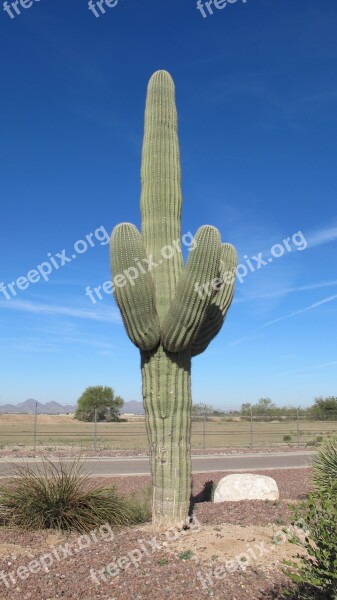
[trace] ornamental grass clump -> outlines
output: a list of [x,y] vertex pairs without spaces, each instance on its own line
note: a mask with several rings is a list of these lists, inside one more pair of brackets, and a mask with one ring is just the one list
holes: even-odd
[[316,487],[322,489],[329,489],[331,485],[337,484],[337,438],[326,440],[322,446],[318,451],[313,463],[313,480]]
[[129,505],[128,501],[119,495],[114,488],[102,488],[90,478],[90,473],[85,473],[78,459],[69,464],[61,461],[57,465],[44,458],[42,466],[35,469],[28,465],[13,465],[13,476],[4,481],[0,489],[0,520],[2,524],[13,526],[29,530],[52,529],[67,531],[74,530],[81,533],[86,533],[106,523],[118,527],[138,522],[136,516],[140,517],[135,508]]

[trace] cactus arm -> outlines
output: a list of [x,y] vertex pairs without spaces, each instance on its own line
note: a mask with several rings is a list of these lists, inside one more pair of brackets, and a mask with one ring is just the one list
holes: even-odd
[[196,338],[192,345],[192,356],[196,356],[204,351],[213,339],[219,332],[224,322],[228,310],[231,304],[233,298],[235,285],[235,272],[237,264],[237,257],[236,252],[233,246],[229,244],[222,244],[220,266],[220,278],[223,283],[222,287],[217,291],[208,307],[205,318]]
[[175,90],[172,78],[166,71],[157,71],[150,79],[147,93],[141,175],[142,189],[141,198],[142,232],[145,246],[147,253],[158,265],[152,274],[156,293],[156,307],[161,325],[168,311],[184,266],[181,252],[176,250],[170,260],[165,260],[162,253],[166,247],[174,247],[172,242],[180,242],[181,236],[181,228],[180,223],[182,202],[180,157],[177,127],[177,113],[175,103]]
[[[194,250],[190,252],[185,270],[180,280],[175,297],[163,325],[162,334],[162,345],[170,352],[180,352],[186,349],[192,342],[201,325],[213,295],[212,282],[219,271],[221,248],[220,234],[217,229],[209,226],[203,226],[198,231],[195,237],[196,246]],[[202,293],[203,286],[207,286],[208,294]]]
[[159,344],[160,336],[159,323],[155,306],[155,297],[151,273],[147,270],[146,263],[147,258],[142,237],[134,225],[123,223],[113,229],[110,245],[110,253],[111,267],[114,284],[114,295],[122,316],[128,336],[135,345],[142,350],[151,350]]

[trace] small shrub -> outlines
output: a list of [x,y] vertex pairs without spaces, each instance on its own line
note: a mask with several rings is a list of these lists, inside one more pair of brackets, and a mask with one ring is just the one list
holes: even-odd
[[289,434],[287,434],[283,436],[283,441],[286,442],[291,442],[292,440],[292,436]]
[[127,502],[130,513],[130,517],[129,520],[130,524],[141,524],[147,522],[151,519],[152,513],[152,486],[148,486],[143,492],[141,496],[134,494]]
[[309,447],[316,447],[317,445],[317,441],[314,439],[310,440],[309,439],[306,443],[306,446]]
[[35,470],[28,466],[14,465],[14,476],[6,481],[2,486],[0,493],[0,522],[31,530],[41,529],[74,530],[84,533],[96,528],[104,523],[108,523],[113,526],[119,526],[133,523],[135,509],[116,493],[115,488],[101,488],[89,478],[90,474],[83,474],[78,458],[68,466],[61,461],[56,465],[44,458],[42,468]]
[[180,560],[188,560],[193,556],[193,552],[191,550],[187,550],[182,552],[178,555]]
[[289,541],[301,547],[307,554],[297,554],[296,558],[298,562],[284,561],[288,568],[285,572],[298,587],[296,591],[296,599],[303,600],[315,599],[320,600],[337,600],[337,485],[324,489],[319,489],[313,494],[309,494],[307,500],[300,505],[295,511],[296,521],[300,516],[303,520],[305,533],[304,540],[295,535]]

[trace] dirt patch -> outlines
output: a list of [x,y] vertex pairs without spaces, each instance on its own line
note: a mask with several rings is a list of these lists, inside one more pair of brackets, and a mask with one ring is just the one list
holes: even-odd
[[228,561],[232,561],[237,563],[238,568],[245,570],[249,567],[272,570],[284,560],[289,560],[297,554],[297,549],[288,541],[295,529],[291,526],[276,527],[276,525],[258,526],[253,525],[245,526],[223,524],[219,526],[202,525],[199,531],[181,537],[170,545],[170,549],[180,556],[192,552],[191,559],[224,563]]
[[[74,415],[52,415],[38,414],[38,420],[39,424],[44,425],[53,425],[70,424],[74,423]],[[0,423],[7,423],[11,425],[20,424],[30,424],[33,422],[34,416],[33,414],[0,414]]]
[[0,544],[0,559],[7,558],[11,558],[15,561],[17,557],[24,556],[32,556],[32,554],[30,550],[25,547],[21,545],[16,544],[4,543],[5,544]]
[[[31,547],[33,555],[0,558],[0,573],[5,574],[0,583],[0,600],[54,600],[67,597],[72,600],[166,600],[171,599],[178,600],[211,598],[215,600],[251,600],[281,598],[276,590],[287,582],[279,567],[282,555],[277,551],[270,551],[270,562],[259,560],[255,562],[237,561],[235,571],[223,567],[248,544],[254,549],[254,543],[270,542],[272,528],[254,527],[245,528],[224,525],[220,528],[205,526],[198,532],[185,532],[184,537],[172,542],[164,535],[155,536],[149,526],[137,527],[115,533],[113,540],[96,542],[80,550],[79,539],[75,534],[61,536],[62,547],[67,547],[67,556],[61,560],[47,561],[47,571],[42,568],[38,574],[27,572],[32,560],[39,561],[51,551],[47,544],[48,535],[44,532],[29,533],[9,531],[5,536],[20,540],[22,546]],[[130,562],[129,556],[136,556],[136,563]],[[19,572],[24,573],[25,579],[20,579]],[[193,555],[188,552],[192,547]],[[57,553],[61,554],[57,545]]]

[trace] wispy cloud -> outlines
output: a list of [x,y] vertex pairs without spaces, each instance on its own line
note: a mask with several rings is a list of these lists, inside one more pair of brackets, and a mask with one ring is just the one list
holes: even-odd
[[305,235],[308,245],[311,248],[335,241],[337,240],[337,226],[327,227],[312,231]]
[[282,297],[291,293],[296,293],[304,291],[307,291],[329,287],[337,286],[337,279],[328,281],[305,285],[286,288],[280,287],[276,289],[269,292],[267,291],[240,297],[233,300],[233,303],[240,303],[252,301],[259,299],[265,299]]
[[88,345],[91,347],[95,347],[100,348],[103,352],[107,351],[110,353],[114,349],[114,345],[110,342],[102,340],[96,339],[93,337],[82,336],[80,335],[75,337],[66,337],[62,338],[62,342],[65,342],[73,344],[77,344],[82,346],[83,344]]
[[270,326],[298,315],[300,315],[324,305],[337,300],[337,294],[335,294],[301,309],[287,314],[281,317],[272,320],[267,322],[255,329],[249,334],[230,343],[229,345],[237,345],[243,343],[241,342],[249,341],[261,336],[257,335],[260,330]]
[[48,335],[47,339],[41,336],[27,335],[29,336],[12,337],[2,338],[3,347],[7,353],[10,349],[16,352],[24,352],[28,355],[32,353],[39,353],[46,354],[51,352],[56,353],[64,353],[66,349],[68,351],[75,346],[80,346],[82,352],[84,345],[89,346],[92,350],[96,350],[96,354],[112,356],[116,351],[115,346],[109,341],[102,339],[97,339],[93,336],[78,335],[71,337],[64,336],[61,332],[56,332],[53,336]]
[[109,307],[109,310],[105,311],[94,308],[90,310],[57,305],[45,304],[13,299],[14,300],[0,302],[0,309],[19,311],[29,313],[33,313],[41,315],[63,316],[105,322],[120,323],[121,321],[120,315],[114,307]]
[[333,301],[337,299],[337,294],[336,294],[314,303],[302,309],[293,312],[273,320],[269,321],[258,328],[257,330],[267,327],[290,318],[307,312],[315,309],[323,305]]
[[41,354],[45,355],[51,353],[59,353],[64,352],[64,346],[57,345],[54,340],[47,340],[33,336],[26,337],[17,337],[3,338],[2,340],[4,351],[7,356],[12,350],[17,356],[17,353],[24,353],[27,357],[31,354]]
[[335,366],[337,365],[337,361],[329,361],[331,362],[322,363],[315,365],[298,369],[290,370],[277,373],[277,375],[299,374],[304,373],[308,371],[310,372],[313,370]]
[[256,339],[264,337],[262,334],[252,332],[252,333],[242,337],[232,342],[228,343],[228,346],[233,346],[238,345],[244,342],[248,342],[256,340]]

